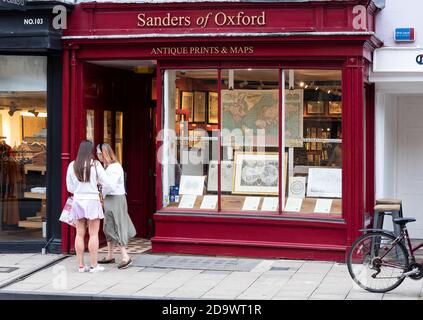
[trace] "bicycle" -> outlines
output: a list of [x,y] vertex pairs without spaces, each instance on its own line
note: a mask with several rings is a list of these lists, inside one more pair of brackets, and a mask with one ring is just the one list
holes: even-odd
[[408,277],[414,280],[419,280],[423,278],[423,265],[416,262],[414,252],[423,247],[423,241],[413,248],[406,225],[411,222],[416,222],[415,218],[396,218],[393,222],[399,225],[401,230],[400,235],[396,236],[390,231],[379,229],[371,229],[359,230],[367,233],[358,238],[354,243],[349,251],[347,258],[347,262],[348,270],[354,282],[367,291],[377,293],[384,293],[392,290],[396,288]]

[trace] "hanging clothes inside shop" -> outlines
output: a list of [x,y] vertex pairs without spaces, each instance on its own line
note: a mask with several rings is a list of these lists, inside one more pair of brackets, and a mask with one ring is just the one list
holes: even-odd
[[2,221],[3,226],[17,226],[19,222],[19,198],[20,198],[24,183],[24,174],[21,167],[18,162],[14,157],[12,152],[12,148],[3,141],[0,144],[0,175],[1,181],[0,186]]

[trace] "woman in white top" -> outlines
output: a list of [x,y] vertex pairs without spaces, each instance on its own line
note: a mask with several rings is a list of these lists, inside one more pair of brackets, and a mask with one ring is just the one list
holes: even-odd
[[111,191],[107,193],[104,201],[105,213],[105,217],[103,226],[103,230],[108,244],[108,255],[98,263],[114,263],[113,252],[113,244],[117,244],[120,248],[122,254],[122,258],[121,262],[118,266],[119,269],[124,269],[131,265],[132,261],[127,252],[126,247],[130,239],[136,235],[136,230],[129,216],[126,197],[124,171],[121,165],[117,160],[116,156],[109,144],[105,143],[97,146],[97,156],[104,166],[112,187]]
[[[75,247],[79,268],[78,272],[96,272],[103,271],[104,267],[97,265],[97,254],[99,246],[98,234],[100,225],[100,219],[104,218],[103,210],[100,199],[99,184],[105,192],[111,187],[105,171],[101,164],[95,160],[93,150],[93,145],[91,141],[85,140],[80,144],[76,160],[71,162],[68,167],[66,179],[68,193],[69,192],[73,194],[73,200],[71,214],[76,224],[77,233],[75,240]],[[85,249],[84,240],[87,227],[88,225],[89,239],[88,247],[90,255],[91,269],[84,264],[84,251]]]

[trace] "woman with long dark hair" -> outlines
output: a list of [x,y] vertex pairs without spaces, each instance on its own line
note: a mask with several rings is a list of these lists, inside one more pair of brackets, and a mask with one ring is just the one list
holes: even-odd
[[[77,233],[75,240],[75,248],[79,267],[78,272],[96,272],[103,271],[105,268],[97,264],[97,256],[99,245],[99,240],[98,236],[100,224],[100,220],[104,218],[104,215],[100,198],[99,185],[104,190],[110,187],[109,181],[105,171],[101,164],[94,158],[93,145],[91,141],[85,140],[80,144],[76,160],[71,162],[68,167],[66,180],[68,192],[73,193],[73,200],[71,214],[76,224]],[[84,241],[87,227],[88,227],[89,237],[88,247],[90,255],[91,268],[87,267],[84,262],[84,252],[85,248]]]

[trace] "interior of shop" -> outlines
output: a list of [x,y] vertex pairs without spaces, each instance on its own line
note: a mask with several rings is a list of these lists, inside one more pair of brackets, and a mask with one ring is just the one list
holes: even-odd
[[0,56],[2,68],[0,75],[0,211],[0,241],[7,240],[38,239],[43,238],[43,229],[46,220],[47,154],[47,104],[46,81],[46,57]]

